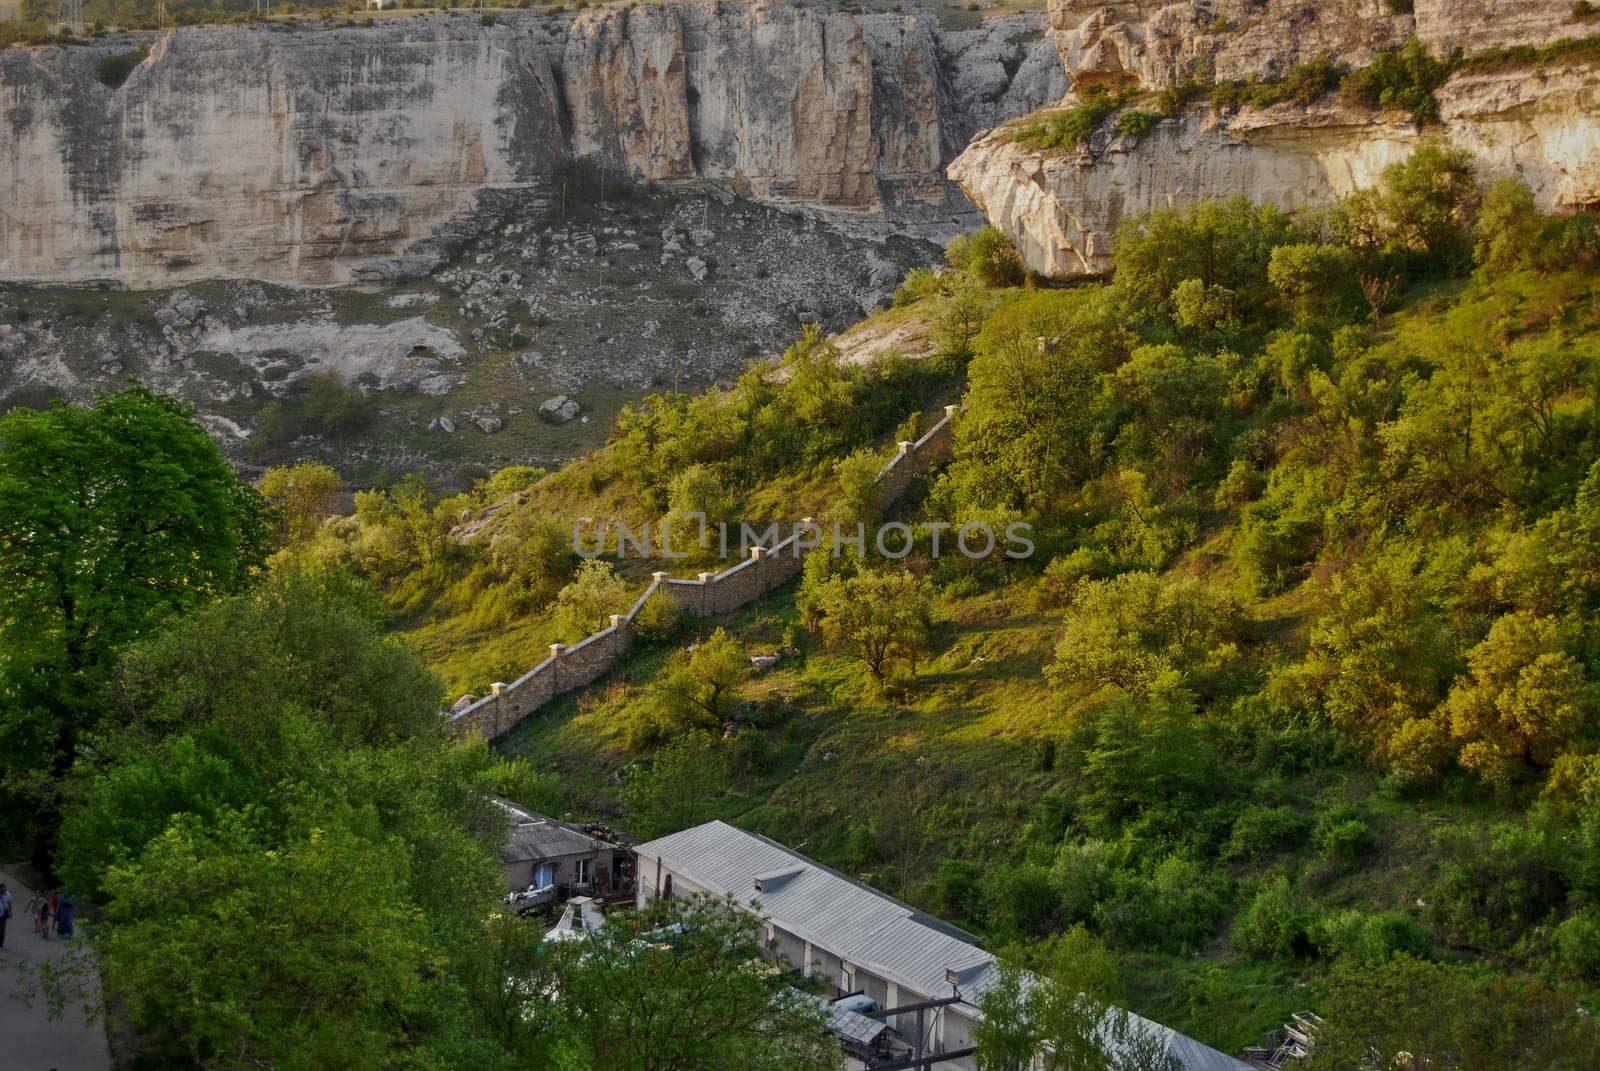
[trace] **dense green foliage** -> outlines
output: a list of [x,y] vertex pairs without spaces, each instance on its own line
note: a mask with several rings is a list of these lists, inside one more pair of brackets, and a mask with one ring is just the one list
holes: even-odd
[[605,1066],[647,1071],[830,1071],[842,1065],[837,1042],[826,1031],[820,1006],[804,1001],[761,957],[764,934],[758,918],[703,899],[657,901],[648,913],[616,916],[582,942],[520,946],[515,930],[528,924],[501,923],[512,969],[497,976],[518,980],[503,987],[500,1022],[523,1043],[515,1047],[528,1061],[517,1066],[553,1066],[564,1071],[578,1071]]
[[[136,389],[84,408],[18,409],[0,421],[0,566],[5,572],[3,687],[7,749],[8,828],[17,833],[37,818],[43,864],[91,910],[81,938],[94,942],[118,1054],[136,1067],[199,1068],[591,1067],[829,1069],[840,1062],[815,1005],[802,1002],[759,959],[760,919],[694,900],[614,917],[605,932],[575,944],[546,943],[543,925],[499,914],[506,816],[492,796],[507,793],[536,806],[561,805],[549,775],[444,733],[441,684],[405,641],[388,631],[381,600],[329,547],[340,480],[326,467],[307,463],[267,473],[261,494],[242,484],[186,409]],[[446,542],[418,485],[369,498],[365,510],[414,557],[443,559]],[[696,798],[664,758],[653,763],[664,832]],[[76,995],[76,971],[52,966],[37,981],[53,1003]],[[693,739],[681,748],[692,773],[720,780],[721,758]],[[516,493],[539,473],[522,470],[487,480],[484,493]],[[685,697],[716,713],[727,705],[697,684]],[[273,529],[284,549],[264,561]]]
[[137,389],[101,397],[92,408],[58,406],[44,412],[18,408],[0,420],[0,766],[7,849],[45,851],[58,814],[58,785],[101,715],[100,693],[122,647],[138,638],[163,616],[241,589],[264,560],[268,535],[265,502],[240,480],[206,434],[177,403]]
[[979,1071],[1003,1071],[1034,1066],[1035,1054],[1042,1051],[1045,1071],[1182,1071],[1182,1060],[1167,1050],[1167,1040],[1159,1027],[1136,1018],[1117,1004],[1123,997],[1115,961],[1083,927],[1076,927],[1025,952],[1014,952],[1002,961],[1000,979],[981,999],[984,1016],[976,1031]]
[[486,796],[493,783],[487,749],[453,747],[441,732],[439,683],[398,640],[384,637],[369,608],[303,576],[292,575],[255,594],[211,603],[127,651],[116,678],[114,707],[75,775],[58,864],[67,884],[104,905],[108,932],[99,946],[109,988],[127,1002],[129,1020],[153,1052],[200,1066],[390,1066],[405,1053],[451,1050],[459,983],[428,982],[428,976],[466,953],[464,944],[498,880],[492,854],[505,821]]

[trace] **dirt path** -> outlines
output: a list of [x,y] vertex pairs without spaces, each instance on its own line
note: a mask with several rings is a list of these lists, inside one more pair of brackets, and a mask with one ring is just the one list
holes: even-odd
[[[19,991],[44,963],[61,963],[69,956],[84,955],[88,949],[81,930],[71,939],[43,938],[35,933],[25,907],[32,894],[26,884],[0,870],[0,880],[7,884],[15,900],[13,917],[8,921],[5,945],[0,953],[0,1061],[7,1071],[108,1071],[111,1065],[104,1021],[87,1022],[81,1000],[68,1006],[52,1021],[42,998],[34,998],[30,1005]],[[98,1002],[98,975],[94,976],[94,1000]]]

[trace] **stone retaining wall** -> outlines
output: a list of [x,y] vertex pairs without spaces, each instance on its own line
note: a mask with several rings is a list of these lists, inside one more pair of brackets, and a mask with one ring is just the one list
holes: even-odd
[[[459,736],[478,731],[490,740],[504,734],[552,699],[591,683],[616,666],[632,648],[635,632],[634,621],[650,596],[664,591],[684,614],[697,617],[719,617],[754,601],[800,573],[806,548],[812,545],[797,532],[772,547],[751,547],[751,557],[721,572],[700,574],[699,579],[678,579],[659,571],[628,613],[611,616],[611,625],[573,646],[550,644],[549,656],[513,683],[493,683],[491,694],[455,712],[447,722],[447,730]],[[945,463],[950,457],[956,406],[946,406],[945,416],[916,442],[901,442],[899,452],[879,473],[875,481],[883,488],[885,505],[901,498],[916,477]],[[819,525],[814,529],[818,540],[832,539],[832,530]]]

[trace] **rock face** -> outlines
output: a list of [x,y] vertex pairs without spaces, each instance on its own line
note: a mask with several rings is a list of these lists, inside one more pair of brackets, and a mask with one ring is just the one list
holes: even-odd
[[[701,180],[767,201],[802,203],[882,221],[949,225],[965,207],[941,171],[976,129],[1058,99],[1067,84],[1037,15],[993,20],[980,30],[945,35],[927,13],[858,15],[760,0],[753,4],[671,4],[587,12],[565,19],[516,13],[404,17],[361,28],[317,29],[286,23],[208,27],[99,39],[93,45],[0,50],[0,96],[10,137],[0,142],[0,280],[60,282],[110,277],[139,287],[219,275],[319,284],[384,273],[375,263],[412,251],[399,273],[425,272],[440,259],[427,240],[492,188],[543,190],[562,160],[588,156],[616,175],[663,182]],[[97,79],[101,58],[142,45],[151,51],[119,88]]]
[[[1423,138],[1444,137],[1474,152],[1482,179],[1511,175],[1526,180],[1547,210],[1600,204],[1600,68],[1577,62],[1494,74],[1457,75],[1438,91],[1442,125],[1421,130],[1409,115],[1382,114],[1327,98],[1308,106],[1289,104],[1225,112],[1200,104],[1140,135],[1118,138],[1108,125],[1075,152],[1028,150],[999,129],[978,137],[948,171],[993,223],[1011,235],[1028,267],[1058,279],[1102,274],[1111,270],[1111,239],[1121,218],[1151,209],[1241,194],[1288,209],[1328,204],[1375,181],[1385,166],[1408,155]],[[1192,73],[1222,79],[1272,78],[1317,55],[1333,55],[1355,65],[1416,33],[1437,52],[1469,39],[1477,49],[1499,44],[1543,43],[1589,29],[1570,22],[1571,4],[1531,0],[1525,3],[1468,3],[1463,0],[1416,0],[1415,16],[1391,14],[1386,0],[1354,0],[1316,5],[1238,0],[1168,4],[1051,0],[1052,37],[1077,84],[1168,86]],[[1490,25],[1491,7],[1507,17]]]
[[1134,80],[1146,88],[1161,88],[1190,76],[1220,80],[1270,79],[1287,74],[1293,66],[1323,55],[1356,67],[1369,62],[1375,52],[1417,36],[1435,55],[1500,45],[1543,44],[1585,32],[1573,19],[1570,0],[1414,0],[1411,13],[1396,12],[1387,0],[1327,0],[1317,3],[1287,0],[1049,0],[1050,33],[1066,67],[1081,85]]

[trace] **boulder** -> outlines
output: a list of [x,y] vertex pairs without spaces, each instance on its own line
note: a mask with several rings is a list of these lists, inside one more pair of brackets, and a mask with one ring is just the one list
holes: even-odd
[[565,395],[558,395],[543,401],[537,409],[540,417],[550,423],[563,424],[568,422],[578,416],[581,411],[579,403]]

